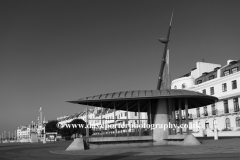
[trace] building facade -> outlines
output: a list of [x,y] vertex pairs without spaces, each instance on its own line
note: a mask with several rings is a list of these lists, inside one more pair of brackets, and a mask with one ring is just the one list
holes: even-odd
[[193,123],[197,123],[199,127],[205,131],[208,129],[213,130],[216,128],[220,131],[229,130],[235,131],[240,129],[240,114],[239,110],[240,92],[240,71],[239,73],[240,65],[240,60],[228,60],[226,65],[222,66],[218,64],[207,63],[203,62],[197,62],[196,68],[192,69],[189,73],[179,78],[172,81],[171,88],[174,89],[185,89],[195,91],[216,97],[220,100],[214,104],[200,107],[196,109],[189,109],[189,116],[193,119]]
[[28,124],[30,125],[25,125],[18,127],[17,132],[17,140],[19,141],[26,142],[30,141],[31,137],[31,133],[37,133],[39,139],[41,139],[43,135],[42,136],[42,132],[43,128],[42,125],[38,124],[31,124],[33,125]]

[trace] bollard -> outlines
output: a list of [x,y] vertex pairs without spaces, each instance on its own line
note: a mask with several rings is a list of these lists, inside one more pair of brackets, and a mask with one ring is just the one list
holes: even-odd
[[216,128],[214,130],[214,140],[218,140],[218,132]]

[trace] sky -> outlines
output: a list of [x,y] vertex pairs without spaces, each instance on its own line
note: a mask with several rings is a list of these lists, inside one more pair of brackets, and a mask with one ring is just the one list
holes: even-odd
[[166,37],[172,11],[174,11],[170,41],[168,45],[170,52],[170,70],[171,78],[175,79],[189,72],[196,67],[196,62],[202,61],[224,65],[230,59],[236,60],[240,59],[240,19],[239,0],[129,0],[85,0],[69,1],[55,0],[41,1],[23,0],[19,1],[1,0],[0,5],[0,126],[0,133],[16,130],[18,126],[29,124],[33,121],[37,122],[40,107],[43,107],[43,116],[48,120],[53,120],[61,116],[73,114],[84,110],[85,106],[68,103],[67,101],[103,93],[132,90],[156,89],[158,76],[164,47],[157,39]]

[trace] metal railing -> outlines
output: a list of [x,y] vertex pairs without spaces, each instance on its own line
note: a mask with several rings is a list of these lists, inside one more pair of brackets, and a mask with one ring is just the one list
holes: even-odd
[[207,114],[205,113],[199,115],[201,116],[199,116],[196,114],[192,114],[192,117],[195,118],[206,117],[210,116],[214,116],[218,115],[218,116],[230,113],[236,113],[240,112],[240,110],[236,108],[231,108],[227,110],[223,109],[218,109],[220,110],[216,109],[211,112],[207,112]]
[[130,129],[116,129],[116,133],[115,134],[115,129],[111,130],[107,130],[99,131],[94,131],[93,135],[90,136],[93,137],[119,137],[136,136],[150,136],[151,134],[151,130],[149,129],[141,129],[141,131],[138,130],[140,129],[135,129],[131,131],[127,131]]

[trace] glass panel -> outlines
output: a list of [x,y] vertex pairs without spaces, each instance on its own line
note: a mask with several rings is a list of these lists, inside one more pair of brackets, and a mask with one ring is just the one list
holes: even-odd
[[232,89],[236,89],[237,87],[237,81],[235,80],[233,81],[232,82]]
[[226,70],[225,72],[224,70],[224,76],[226,76],[230,74],[229,71],[230,70]]
[[239,111],[239,107],[238,98],[233,98],[234,106],[234,112],[238,112]]
[[228,100],[224,100],[224,113],[229,113],[228,102]]

